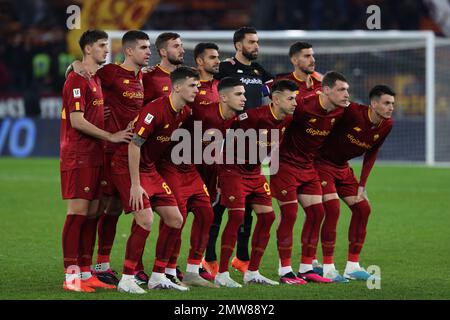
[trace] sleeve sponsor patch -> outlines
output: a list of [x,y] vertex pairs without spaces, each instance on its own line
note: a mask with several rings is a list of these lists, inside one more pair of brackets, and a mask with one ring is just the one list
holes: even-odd
[[79,98],[81,97],[81,93],[80,88],[77,88],[73,89],[73,94],[74,98]]
[[248,118],[248,114],[245,112],[239,115],[239,120],[242,120],[240,121],[244,120]]
[[154,117],[152,114],[148,113],[145,118],[144,121],[145,124],[150,124],[152,121]]

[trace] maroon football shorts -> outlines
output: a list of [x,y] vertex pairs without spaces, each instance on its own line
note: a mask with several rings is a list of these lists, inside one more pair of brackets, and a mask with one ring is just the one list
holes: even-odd
[[[164,179],[155,170],[151,172],[140,172],[140,182],[142,187],[147,193],[149,197],[143,196],[143,200],[144,208],[148,208],[162,206],[177,206],[177,202],[172,191]],[[133,211],[129,203],[130,197],[131,179],[128,173],[119,174],[113,173],[112,178],[114,184],[118,189],[125,213],[128,213]]]
[[358,191],[359,184],[354,174],[353,169],[349,165],[339,166],[333,164],[329,162],[318,161],[315,163],[315,167],[318,173],[321,180],[322,190],[323,194],[337,193],[341,199],[350,196],[356,196]]
[[225,173],[219,173],[219,186],[221,190],[221,204],[230,209],[245,208],[246,203],[263,205],[266,206],[272,206],[271,191],[268,183],[266,179],[263,175],[241,175],[234,173],[229,174]]
[[174,165],[162,165],[157,169],[163,178],[167,183],[172,191],[177,201],[179,208],[182,213],[186,213],[193,208],[203,206],[210,206],[210,199],[207,187],[206,186],[194,166],[193,166],[191,171],[179,171]]
[[270,186],[274,197],[280,201],[284,202],[297,200],[297,194],[316,195],[322,195],[322,191],[320,181],[320,179],[316,170],[313,166],[304,168],[299,168],[282,162],[277,173],[270,177]]
[[62,199],[76,199],[95,200],[100,198],[101,191],[100,182],[102,167],[84,167],[80,168],[76,168],[71,170],[67,170],[61,171],[61,183]]

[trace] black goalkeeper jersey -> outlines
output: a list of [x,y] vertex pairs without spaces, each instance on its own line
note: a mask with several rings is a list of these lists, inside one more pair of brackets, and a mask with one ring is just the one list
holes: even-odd
[[262,106],[263,87],[266,82],[273,79],[273,76],[260,65],[256,62],[252,62],[251,65],[247,65],[240,63],[234,56],[233,59],[235,64],[225,61],[221,62],[219,66],[219,72],[214,77],[219,80],[225,77],[234,77],[239,78],[246,91],[245,95],[246,99],[245,108],[254,108]]

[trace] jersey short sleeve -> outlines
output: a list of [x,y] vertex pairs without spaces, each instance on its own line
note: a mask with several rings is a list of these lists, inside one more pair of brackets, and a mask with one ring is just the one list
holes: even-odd
[[151,109],[151,108],[146,107],[140,113],[135,125],[134,133],[141,138],[145,140],[155,131],[162,119],[161,120],[162,115],[156,112],[156,108]]
[[76,75],[71,78],[71,79],[67,85],[67,95],[66,108],[68,113],[75,112],[85,112],[87,91],[88,90],[87,81],[80,76]]

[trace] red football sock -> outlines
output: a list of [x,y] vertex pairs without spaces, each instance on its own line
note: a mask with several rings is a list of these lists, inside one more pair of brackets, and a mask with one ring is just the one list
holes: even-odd
[[304,208],[305,214],[306,216],[302,231],[301,237],[302,247],[302,263],[311,264],[312,260],[316,253],[320,230],[321,226],[324,216],[324,208],[321,202]]
[[165,273],[165,269],[174,250],[176,243],[181,232],[181,229],[172,228],[167,226],[164,222],[160,223],[159,233],[156,245],[156,256],[153,268],[153,272],[161,273]]
[[[180,252],[182,240],[181,241],[182,231],[185,225],[187,213],[186,211],[182,212],[180,211],[183,217],[183,223],[176,240],[174,244],[173,250],[168,262],[167,267],[168,268],[170,268],[175,269],[177,265],[177,260]],[[160,223],[160,231],[162,226]]]
[[[358,259],[364,243],[366,235],[366,230],[370,213],[371,211],[370,205],[366,199],[351,206],[352,216],[350,224],[348,236],[349,244],[349,259],[352,254],[352,260],[348,260],[351,261]],[[354,261],[356,262],[360,260]]]
[[98,244],[97,263],[105,263],[110,262],[110,255],[113,244],[115,237],[117,224],[118,222],[119,216],[115,215],[102,214],[98,222]]
[[282,267],[291,266],[292,243],[293,241],[293,230],[297,216],[298,208],[298,203],[296,202],[294,203],[290,203],[280,206],[280,210],[281,218],[280,223],[277,230],[277,243],[280,260]]
[[245,211],[243,210],[232,210],[228,212],[228,221],[223,232],[221,239],[221,248],[219,269],[219,273],[227,272],[230,258],[233,252],[236,242],[237,238],[237,234],[239,227],[243,222]]
[[248,270],[253,271],[258,271],[259,267],[262,257],[267,246],[270,236],[270,230],[273,223],[275,219],[275,214],[272,210],[271,212],[257,214],[257,223],[256,223],[252,238],[252,247],[251,256],[249,264]]
[[79,252],[80,235],[82,226],[87,217],[83,215],[67,214],[62,234],[62,244],[64,263],[64,268],[68,268],[68,267],[73,265],[77,265]]
[[198,264],[197,261],[201,261],[204,252],[208,243],[210,227],[212,223],[214,218],[214,214],[212,208],[209,206],[205,206],[203,207],[197,207],[193,209],[194,218],[191,231],[190,242],[190,249],[188,259],[188,263],[193,264]]
[[[324,263],[329,264],[334,262],[329,262],[334,255],[334,251],[336,240],[336,230],[339,216],[340,212],[340,203],[339,199],[332,199],[323,203],[325,211],[325,218],[322,225],[321,234],[322,251],[324,258]],[[326,258],[327,262],[325,262],[325,256]]]
[[146,241],[149,235],[150,231],[144,229],[136,223],[133,228],[131,233],[128,239],[127,244],[126,250],[125,259],[123,270],[123,274],[132,275],[134,274],[134,271],[139,259],[142,255]]
[[[142,252],[139,258],[135,267],[135,273],[141,271],[145,270],[144,269],[143,259],[143,255],[145,250],[145,242],[143,247]],[[136,226],[137,224],[134,218],[131,229],[132,231]]]
[[78,265],[81,267],[88,267],[89,269],[92,264],[92,257],[94,249],[96,238],[98,217],[94,216],[95,217],[88,217],[83,224],[80,233],[79,255],[78,260]]

